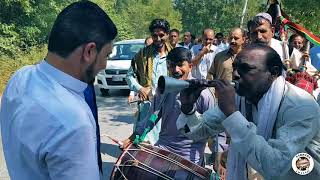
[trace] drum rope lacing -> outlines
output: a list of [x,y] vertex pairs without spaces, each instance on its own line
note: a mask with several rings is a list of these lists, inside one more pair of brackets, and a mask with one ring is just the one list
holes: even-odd
[[[142,164],[144,166],[149,168],[149,169],[141,167],[142,166],[133,165],[126,165],[126,163],[133,162],[132,164],[136,162],[134,161],[137,161],[137,160],[133,155],[129,153],[130,150],[140,150],[138,149],[128,149],[128,152],[127,154],[132,158],[135,160],[130,160],[126,161],[124,165],[119,165],[118,164],[118,168],[123,176],[125,177],[122,172],[124,167],[128,167],[129,166],[129,167],[133,166],[144,170],[155,175],[159,176],[164,179],[167,180],[174,180],[174,179],[159,171],[153,168],[149,167],[145,164],[138,161],[138,165],[139,164]],[[119,167],[121,166],[122,168],[120,171]],[[155,172],[150,171],[152,170],[155,171]],[[151,170],[149,170],[150,168]]]
[[[144,146],[140,146],[139,145],[140,149],[137,148],[133,149],[127,149],[127,154],[133,158],[133,159],[137,161],[137,160],[129,151],[141,150],[142,151],[147,152],[153,155],[157,156],[166,160],[174,164],[183,168],[197,176],[201,178],[201,179],[205,179],[206,178],[202,175],[194,171],[188,167],[182,164],[175,160],[167,158],[167,157],[161,154],[148,149],[143,147]],[[173,179],[169,177],[161,172],[158,171],[150,167],[149,168],[155,171],[160,174],[157,174],[148,170],[145,168],[138,166],[134,166],[142,169],[143,169],[147,171],[156,175],[157,175],[161,176],[159,175],[166,176],[161,178],[168,179]],[[134,165],[117,165],[123,167],[128,166],[132,166]],[[139,163],[147,167],[149,167],[145,164],[140,162],[137,163]],[[131,162],[134,160],[129,160],[131,161],[127,161],[127,162]],[[206,171],[205,169],[202,170]],[[203,167],[198,167],[201,168]],[[192,163],[191,161],[190,163]]]

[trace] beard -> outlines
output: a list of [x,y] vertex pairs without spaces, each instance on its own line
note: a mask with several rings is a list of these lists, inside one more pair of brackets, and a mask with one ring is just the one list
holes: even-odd
[[97,62],[97,56],[95,60],[87,69],[86,68],[85,74],[83,78],[86,83],[90,83],[89,84],[94,82],[95,80],[96,73],[95,72],[94,68]]

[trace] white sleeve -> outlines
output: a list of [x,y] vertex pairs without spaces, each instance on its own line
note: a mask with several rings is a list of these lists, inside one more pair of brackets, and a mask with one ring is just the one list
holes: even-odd
[[179,131],[186,136],[196,141],[206,139],[210,136],[212,136],[216,135],[216,134],[224,131],[224,129],[221,123],[226,117],[221,111],[218,106],[209,109],[205,112],[203,114],[199,114],[198,111],[191,115],[186,115],[182,112],[179,116],[176,124]]

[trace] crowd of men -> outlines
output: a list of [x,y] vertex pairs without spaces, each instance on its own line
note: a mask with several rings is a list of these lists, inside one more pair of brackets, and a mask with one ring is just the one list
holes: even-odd
[[[135,95],[139,99],[137,119],[131,136],[122,141],[123,149],[143,135],[147,128],[152,127],[145,140],[153,145],[173,152],[201,166],[205,165],[204,151],[207,141],[213,153],[214,169],[221,179],[234,180],[257,179],[279,179],[283,180],[302,179],[318,179],[320,175],[320,109],[317,101],[317,90],[312,77],[317,74],[320,62],[320,47],[312,47],[310,57],[306,53],[306,40],[302,34],[292,34],[288,46],[275,38],[275,29],[270,15],[266,13],[259,13],[247,22],[247,31],[238,27],[233,28],[226,37],[210,27],[204,28],[201,37],[197,39],[189,30],[183,34],[183,41],[179,43],[180,31],[176,29],[170,29],[170,24],[164,19],[154,19],[149,26],[150,37],[146,38],[146,46],[137,53],[132,60],[126,79],[131,90],[128,101],[132,101]],[[0,114],[3,148],[9,174],[12,180],[27,179],[99,179],[102,173],[100,151],[100,135],[93,83],[95,75],[106,66],[106,60],[112,49],[112,42],[117,35],[117,28],[107,14],[97,5],[87,0],[73,3],[64,9],[58,16],[49,35],[48,53],[44,60],[35,65],[22,68],[15,73],[8,83],[2,97]],[[195,86],[178,92],[171,92],[163,95],[157,90],[159,76],[169,76],[182,81],[187,80]],[[302,176],[293,171],[292,160],[295,155],[302,152],[307,153],[313,158],[314,168],[310,173]],[[298,73],[302,65],[309,77],[296,83],[286,81],[288,68]],[[149,120],[156,111],[158,117],[156,122]],[[229,81],[236,81],[236,89]],[[208,88],[208,80],[213,86]],[[175,179],[181,179],[178,173]],[[284,65],[289,61],[290,67]]]
[[[317,69],[312,64],[318,60],[308,60],[303,62],[304,57],[310,57],[305,54],[306,39],[300,34],[293,34],[290,38],[288,46],[276,38],[271,16],[266,13],[259,13],[247,23],[247,31],[235,26],[225,39],[222,33],[215,34],[214,28],[205,28],[202,34],[201,41],[194,41],[190,32],[184,32],[182,43],[178,43],[180,32],[176,29],[169,29],[169,23],[164,19],[156,19],[151,22],[149,30],[154,43],[141,50],[132,61],[132,66],[127,78],[128,84],[137,83],[141,85],[140,89],[132,87],[137,93],[140,99],[151,104],[147,114],[144,108],[144,117],[137,121],[137,125],[130,137],[124,141],[124,147],[135,139],[134,138],[143,134],[146,127],[158,126],[157,131],[147,136],[156,136],[157,141],[152,144],[176,153],[200,165],[204,166],[204,148],[207,141],[214,157],[218,163],[214,165],[221,178],[232,179],[291,179],[300,176],[291,172],[291,160],[296,153],[308,151],[315,158],[319,157],[317,151],[320,147],[311,145],[319,143],[319,136],[318,129],[320,120],[316,89],[309,87],[311,83],[317,83],[316,80],[298,84],[290,83],[285,79],[287,75],[284,61],[290,61],[290,68],[298,72],[301,66],[305,66],[307,74],[311,77],[317,73]],[[167,94],[161,97],[157,91],[157,80],[160,74],[182,80],[190,80],[199,85],[205,83],[200,79],[216,80],[215,88],[202,88]],[[151,115],[161,109],[161,121],[156,124],[149,120]],[[319,163],[315,171],[304,178],[318,177]],[[229,82],[233,80],[239,82],[239,88],[235,91]],[[159,56],[166,60],[166,70],[160,67],[165,65],[159,64]],[[155,48],[152,53],[146,53],[149,48]],[[160,49],[167,49],[166,53],[161,53]],[[167,41],[171,46],[171,50],[167,46]],[[145,78],[150,81],[147,86]],[[277,167],[272,165],[281,162]],[[140,97],[147,97],[150,99],[144,99]],[[146,86],[150,91],[145,91]],[[296,113],[301,115],[296,117]]]

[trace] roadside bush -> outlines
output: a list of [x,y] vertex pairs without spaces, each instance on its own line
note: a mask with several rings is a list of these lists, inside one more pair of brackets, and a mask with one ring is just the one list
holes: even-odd
[[41,46],[43,47],[34,47],[29,50],[31,51],[25,52],[20,52],[16,54],[14,59],[4,55],[0,56],[0,93],[1,95],[7,83],[10,78],[17,70],[26,65],[30,65],[35,64],[41,60],[45,57],[47,52],[47,47],[45,46]]

